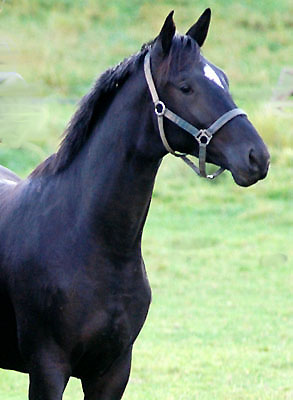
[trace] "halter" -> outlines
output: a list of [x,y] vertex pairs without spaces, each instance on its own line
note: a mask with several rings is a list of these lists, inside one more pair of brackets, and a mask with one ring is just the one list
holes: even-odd
[[[209,179],[213,179],[222,173],[225,169],[220,167],[213,175],[206,175],[206,148],[215,133],[221,129],[226,123],[240,115],[247,115],[244,111],[238,108],[233,109],[227,112],[220,117],[211,125],[205,129],[198,129],[167,108],[163,102],[159,99],[152,76],[150,61],[150,53],[148,52],[145,57],[144,64],[144,70],[145,76],[155,108],[155,112],[157,116],[159,131],[162,142],[166,150],[173,155],[180,158],[200,176]],[[199,168],[186,156],[186,153],[181,153],[173,150],[168,143],[164,130],[163,121],[163,117],[165,117],[192,135],[197,141],[199,145]]]

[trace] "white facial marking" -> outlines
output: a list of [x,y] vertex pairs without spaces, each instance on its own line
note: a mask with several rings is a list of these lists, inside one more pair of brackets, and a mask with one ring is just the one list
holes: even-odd
[[0,179],[0,183],[2,183],[11,185],[15,185],[18,183],[16,182],[11,180],[5,179]]
[[214,82],[219,86],[224,89],[224,87],[219,77],[215,71],[210,65],[206,64],[205,63],[204,69],[204,73],[207,78]]

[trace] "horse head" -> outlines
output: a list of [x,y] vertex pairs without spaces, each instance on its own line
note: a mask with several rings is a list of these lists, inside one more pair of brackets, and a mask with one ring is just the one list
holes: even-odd
[[[207,161],[230,171],[236,183],[242,186],[250,186],[267,175],[269,164],[269,153],[263,141],[256,130],[243,111],[238,109],[229,91],[229,83],[226,74],[219,68],[214,65],[202,55],[201,48],[206,38],[210,23],[211,11],[207,9],[185,35],[177,35],[172,12],[169,14],[158,36],[155,40],[149,52],[153,82],[154,89],[149,86],[155,105],[158,118],[164,116],[164,127],[161,136],[166,150],[177,155],[188,154],[200,157],[200,162]],[[204,141],[204,161],[202,159],[200,141]],[[212,126],[216,129],[211,136],[209,130]],[[191,127],[188,131],[185,127],[186,123]]]

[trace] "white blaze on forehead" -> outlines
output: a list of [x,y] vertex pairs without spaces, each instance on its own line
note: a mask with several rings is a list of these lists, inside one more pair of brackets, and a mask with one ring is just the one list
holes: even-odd
[[210,65],[206,64],[205,63],[204,69],[204,73],[207,78],[215,83],[219,86],[224,89],[224,87],[219,77],[215,71]]

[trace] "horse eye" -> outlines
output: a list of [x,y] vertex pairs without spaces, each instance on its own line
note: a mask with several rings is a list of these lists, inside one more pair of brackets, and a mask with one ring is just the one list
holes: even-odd
[[185,94],[189,94],[192,93],[192,90],[189,86],[185,84],[185,85],[180,86],[180,91]]

